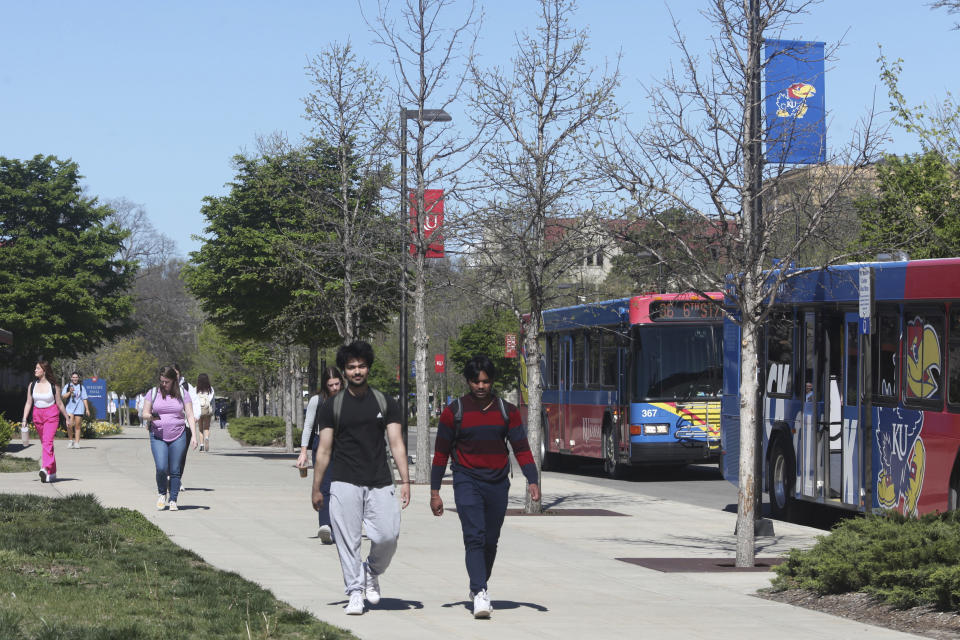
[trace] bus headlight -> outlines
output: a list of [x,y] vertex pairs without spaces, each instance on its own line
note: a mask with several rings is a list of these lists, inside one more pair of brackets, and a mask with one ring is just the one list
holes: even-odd
[[643,424],[644,435],[664,435],[669,433],[669,424]]

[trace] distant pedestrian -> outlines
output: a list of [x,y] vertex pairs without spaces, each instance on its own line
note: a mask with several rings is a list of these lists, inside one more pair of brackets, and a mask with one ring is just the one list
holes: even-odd
[[158,497],[156,506],[159,511],[168,507],[172,511],[178,511],[177,499],[182,485],[182,477],[189,445],[197,449],[198,437],[191,396],[179,384],[179,372],[173,367],[166,367],[160,370],[159,385],[145,394],[141,418],[149,426],[151,451],[155,462]]
[[221,400],[216,403],[216,414],[218,418],[220,427],[222,429],[226,428],[227,420],[227,412],[228,402],[225,400]]
[[27,394],[21,425],[22,430],[26,428],[28,416],[32,407],[32,419],[42,444],[41,467],[39,474],[42,483],[56,481],[57,466],[54,452],[54,438],[59,425],[59,418],[61,414],[68,420],[68,415],[62,401],[61,395],[54,382],[55,378],[51,365],[41,358],[36,363],[34,372],[35,380],[28,385]]
[[492,385],[496,378],[496,367],[487,356],[479,355],[466,362],[463,373],[470,392],[445,408],[439,419],[432,466],[430,507],[434,515],[442,516],[444,510],[440,490],[448,459],[453,456],[452,468],[454,498],[462,528],[470,593],[474,618],[489,618],[492,612],[488,586],[497,552],[498,542],[507,507],[510,482],[508,477],[509,463],[508,441],[528,483],[531,497],[535,502],[541,499],[537,471],[520,414],[516,407],[493,394]]
[[[301,451],[296,464],[298,468],[306,470],[307,466],[307,453],[309,449],[312,453],[312,459],[315,465],[319,435],[316,423],[316,419],[319,407],[341,391],[343,385],[340,371],[335,367],[328,367],[322,372],[318,392],[310,398],[306,410],[301,440]],[[329,502],[332,465],[328,466],[321,483],[321,492],[324,498],[322,506],[318,510],[318,537],[323,544],[333,544],[333,539],[330,519]]]
[[200,451],[204,451],[209,452],[209,445],[210,425],[213,415],[213,408],[215,397],[215,392],[211,385],[208,374],[202,373],[198,375],[196,389],[197,417],[198,429],[202,438],[200,442]]
[[[347,388],[320,407],[317,420],[319,440],[313,479],[312,502],[317,511],[323,506],[322,480],[328,464],[332,465],[332,479],[329,499],[331,522],[340,560],[348,602],[344,611],[349,615],[361,615],[364,611],[364,598],[375,606],[380,600],[379,576],[387,569],[396,551],[400,527],[400,513],[410,502],[410,486],[405,445],[402,437],[400,409],[395,401],[369,386],[367,380],[374,358],[373,348],[362,340],[339,348],[336,358],[337,367],[345,374]],[[385,433],[400,476],[400,502],[398,506],[384,443]],[[361,561],[361,532],[364,527],[371,544],[367,561]]]
[[82,432],[82,424],[84,415],[90,411],[87,391],[83,386],[79,372],[73,372],[69,383],[63,390],[61,396],[66,402],[66,427],[68,439],[68,448],[80,448],[79,444]]

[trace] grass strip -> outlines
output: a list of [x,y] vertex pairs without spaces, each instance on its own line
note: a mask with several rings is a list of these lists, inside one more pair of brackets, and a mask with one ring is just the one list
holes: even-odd
[[40,467],[40,463],[37,459],[22,457],[16,457],[5,454],[0,457],[0,473],[15,473],[20,472],[39,471]]
[[92,495],[74,495],[57,499],[38,496],[0,494],[0,638],[7,640],[109,640],[240,639],[347,639],[355,637],[275,598],[268,591],[234,573],[216,570],[193,553],[174,545],[163,532],[135,510],[103,508]]

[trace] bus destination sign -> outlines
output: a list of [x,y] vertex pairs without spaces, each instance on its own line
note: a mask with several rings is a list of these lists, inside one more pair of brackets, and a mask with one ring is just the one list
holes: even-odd
[[651,320],[657,322],[722,319],[724,314],[718,304],[704,300],[655,300],[650,302],[649,314]]

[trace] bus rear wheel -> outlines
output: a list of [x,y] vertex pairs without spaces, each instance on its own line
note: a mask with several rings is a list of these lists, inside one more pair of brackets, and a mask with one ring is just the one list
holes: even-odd
[[783,437],[777,437],[772,444],[768,472],[768,492],[770,501],[771,515],[777,518],[789,521],[793,515],[795,502],[793,492],[793,488],[795,484],[795,475],[792,451],[787,448]]
[[606,425],[603,431],[602,441],[603,443],[603,465],[604,473],[609,477],[615,479],[622,479],[626,473],[626,467],[619,459],[619,450],[616,434],[611,426]]
[[549,430],[546,415],[541,416],[541,436],[540,440],[541,466],[541,470],[546,471],[557,470],[560,465],[559,454],[550,452],[548,448],[548,442]]

